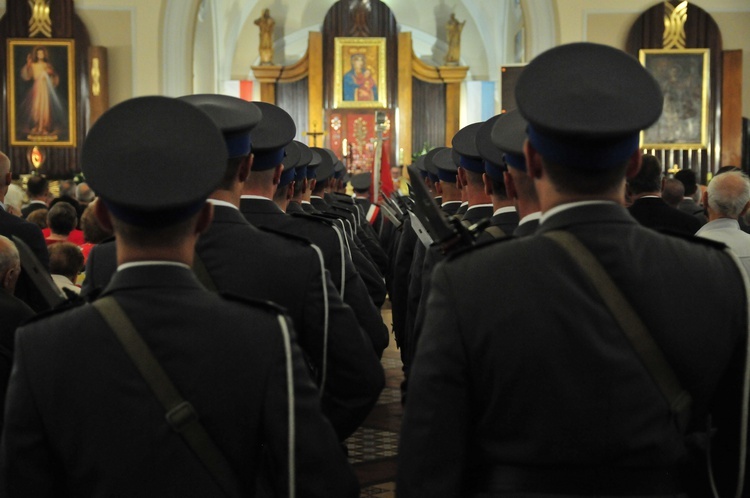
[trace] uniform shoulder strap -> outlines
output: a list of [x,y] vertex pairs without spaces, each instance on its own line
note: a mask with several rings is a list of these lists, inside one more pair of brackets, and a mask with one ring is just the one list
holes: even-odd
[[508,236],[500,227],[495,225],[492,225],[485,228],[484,233],[487,233],[495,239],[500,239],[504,238]]
[[241,497],[240,488],[235,475],[227,460],[199,421],[199,417],[192,404],[183,398],[121,307],[111,295],[93,302],[93,305],[111,329],[135,365],[166,412],[165,417],[170,427],[182,437],[194,453],[207,469],[227,497]]
[[690,394],[683,389],[676,375],[664,356],[662,351],[651,335],[640,317],[593,254],[573,235],[568,232],[559,230],[544,233],[544,236],[552,240],[568,253],[589,278],[610,311],[666,400],[678,429],[684,433],[689,418],[692,401]]

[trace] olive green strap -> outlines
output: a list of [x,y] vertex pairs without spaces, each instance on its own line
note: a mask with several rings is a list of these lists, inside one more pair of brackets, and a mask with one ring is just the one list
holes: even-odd
[[596,258],[574,235],[564,231],[553,231],[542,234],[563,248],[578,264],[581,269],[585,272],[603,300],[667,401],[679,429],[684,430],[688,422],[692,400],[690,394],[683,389],[676,375],[641,319]]
[[165,418],[173,430],[181,435],[193,452],[202,462],[227,497],[241,497],[236,477],[228,462],[199,421],[199,416],[190,403],[184,400],[130,320],[113,297],[109,296],[93,302],[94,306],[112,330],[166,412]]
[[505,238],[508,236],[500,227],[495,225],[492,225],[486,228],[485,228],[484,232],[491,236],[495,239],[500,239]]

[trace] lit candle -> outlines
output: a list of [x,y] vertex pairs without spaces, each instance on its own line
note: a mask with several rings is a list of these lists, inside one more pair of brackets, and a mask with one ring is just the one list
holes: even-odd
[[346,138],[344,138],[342,142],[343,156],[346,157],[348,156],[348,142]]

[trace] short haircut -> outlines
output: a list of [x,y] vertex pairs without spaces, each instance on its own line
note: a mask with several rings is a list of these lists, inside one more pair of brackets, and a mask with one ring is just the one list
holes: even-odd
[[44,195],[46,191],[48,191],[49,186],[49,182],[45,177],[36,175],[29,178],[27,185],[27,190],[30,197],[36,197]]
[[669,178],[665,180],[662,192],[662,199],[669,205],[675,208],[684,197],[684,185],[678,180],[674,178]]
[[67,236],[77,225],[77,214],[74,207],[66,202],[59,202],[49,209],[47,216],[47,223],[52,233]]
[[697,188],[696,174],[691,170],[680,170],[675,174],[675,178],[682,182],[685,188],[685,196],[692,196],[696,192]]
[[493,192],[492,195],[499,198],[504,200],[508,198],[506,186],[504,180],[498,179],[489,175],[488,176],[490,179]]
[[19,254],[13,241],[4,236],[0,235],[0,276],[4,275],[7,270],[16,266],[19,262]]
[[730,171],[714,177],[707,187],[708,199],[708,206],[714,211],[733,219],[737,219],[750,199],[750,179],[747,175],[740,171]]
[[62,275],[73,278],[82,271],[84,263],[84,258],[81,249],[77,246],[68,242],[59,242],[48,247],[50,256],[49,263],[50,273]]
[[543,158],[542,160],[545,170],[549,176],[551,181],[559,191],[572,194],[583,195],[598,194],[612,191],[620,186],[625,177],[625,172],[628,165],[627,161],[618,166],[600,170],[591,170],[571,168],[550,162]]
[[173,247],[180,241],[192,233],[197,215],[188,218],[177,223],[162,227],[146,227],[130,224],[119,219],[115,215],[110,212],[110,216],[114,230],[115,235],[125,242],[131,245],[136,245],[146,249]]
[[229,158],[227,162],[227,166],[223,177],[218,187],[216,188],[223,190],[231,190],[233,186],[236,176],[240,166],[247,156],[241,156],[237,157]]
[[27,216],[26,220],[38,226],[42,229],[48,228],[47,219],[48,209],[36,209]]
[[628,181],[628,186],[632,194],[639,194],[649,192],[659,192],[661,189],[662,167],[658,159],[654,155],[644,154],[641,163],[641,167],[637,175]]

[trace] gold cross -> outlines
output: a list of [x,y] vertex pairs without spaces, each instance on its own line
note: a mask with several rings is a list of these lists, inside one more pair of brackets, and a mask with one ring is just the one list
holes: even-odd
[[327,132],[321,131],[316,131],[316,123],[313,123],[313,131],[311,132],[304,132],[304,135],[313,137],[314,144],[312,145],[317,148],[317,138],[320,136],[324,136],[328,133]]

